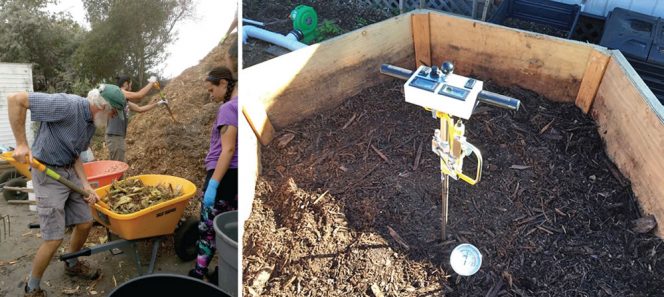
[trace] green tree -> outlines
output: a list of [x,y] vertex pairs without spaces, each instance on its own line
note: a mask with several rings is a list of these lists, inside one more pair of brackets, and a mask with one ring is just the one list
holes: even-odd
[[49,0],[0,0],[0,53],[0,61],[19,63],[33,63],[33,75],[34,89],[40,91],[46,90],[67,92],[71,90],[71,86],[77,78],[71,73],[72,65],[71,56],[78,47],[86,32],[68,15],[62,14],[50,15],[45,10],[47,4],[56,2]]
[[75,56],[81,71],[94,81],[112,78],[119,73],[125,73],[135,78],[140,82],[145,82],[144,78],[148,71],[154,71],[156,66],[166,59],[165,46],[176,39],[173,29],[178,22],[191,16],[193,5],[191,0],[83,0],[92,29]]

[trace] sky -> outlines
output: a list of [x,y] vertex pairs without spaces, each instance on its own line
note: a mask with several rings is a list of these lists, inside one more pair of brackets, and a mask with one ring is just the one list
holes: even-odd
[[[198,64],[219,42],[232,22],[237,4],[236,0],[194,0],[194,17],[178,24],[175,28],[178,39],[166,48],[170,55],[159,68],[163,70],[159,78],[171,78],[178,75],[187,68]],[[52,12],[69,12],[74,19],[85,27],[89,29],[89,24],[85,18],[85,11],[81,0],[60,0],[57,5],[50,5],[46,8]]]

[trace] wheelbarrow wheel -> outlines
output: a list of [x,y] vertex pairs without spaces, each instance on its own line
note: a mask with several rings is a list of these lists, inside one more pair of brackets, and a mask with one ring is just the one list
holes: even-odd
[[176,231],[174,235],[174,239],[175,251],[177,255],[181,260],[186,261],[190,261],[196,258],[197,254],[196,242],[199,237],[198,227],[199,221],[193,218],[189,218],[184,221]]
[[0,173],[0,185],[11,180],[21,176],[16,169],[10,169]]
[[[24,200],[28,199],[28,193],[17,191],[3,190],[2,192],[5,199],[9,201],[10,200]],[[21,177],[17,178],[15,178],[8,181],[5,184],[6,187],[16,187],[25,188],[26,186],[26,181]]]

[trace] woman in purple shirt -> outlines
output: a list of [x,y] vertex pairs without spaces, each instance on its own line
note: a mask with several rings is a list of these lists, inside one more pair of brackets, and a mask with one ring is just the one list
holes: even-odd
[[195,267],[189,272],[189,276],[201,279],[207,274],[208,266],[216,250],[213,223],[215,216],[224,212],[237,209],[238,177],[237,173],[238,163],[237,149],[238,133],[238,102],[236,82],[230,70],[225,67],[218,67],[210,71],[205,81],[211,99],[217,102],[223,101],[218,111],[211,133],[210,148],[205,160],[205,165],[207,172],[206,180],[203,188],[204,194],[199,227],[200,238],[197,243],[198,254]]

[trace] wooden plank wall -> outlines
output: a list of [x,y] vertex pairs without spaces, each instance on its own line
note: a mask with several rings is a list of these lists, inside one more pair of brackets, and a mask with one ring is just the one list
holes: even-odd
[[[414,69],[413,57],[414,53],[411,29],[411,14],[404,14],[387,20],[290,53],[246,69],[242,74],[243,85],[252,87],[243,89],[243,100],[256,100],[261,103],[273,127],[277,130],[296,122],[337,106],[349,97],[358,93],[364,89],[381,83],[390,78],[379,73],[381,63],[388,63]],[[255,131],[260,135],[263,131]]]
[[603,52],[603,48],[582,43],[553,37],[541,34],[518,30],[458,17],[437,12],[430,12],[430,30],[432,63],[439,65],[446,60],[454,62],[456,72],[462,75],[470,76],[485,80],[491,80],[503,86],[517,85],[537,92],[552,100],[566,102],[575,102],[592,52],[595,50]]
[[661,227],[664,222],[664,108],[635,72],[619,51],[614,51],[608,64],[591,110],[591,114],[598,125],[599,132],[604,140],[606,147],[606,152],[620,170],[631,182],[631,187],[645,213],[654,215],[659,224],[657,233],[660,237],[664,237],[664,228]]
[[[246,128],[250,125],[252,114],[257,114],[255,121],[268,124],[255,126],[279,129],[339,105],[349,97],[388,78],[377,73],[381,63],[388,63],[411,69],[420,61],[438,64],[447,59],[456,63],[457,73],[493,81],[503,85],[515,85],[535,91],[552,100],[575,103],[586,112],[590,111],[606,144],[607,153],[624,175],[632,181],[632,188],[645,212],[654,214],[659,222],[664,222],[664,113],[664,109],[620,53],[591,45],[501,27],[431,11],[416,11],[350,33],[254,66],[243,71],[243,85],[253,86],[243,90],[244,102],[254,101],[244,106],[255,112],[243,112],[248,121],[243,124]],[[260,173],[260,146],[253,137],[249,142],[243,141],[243,167],[241,188],[252,191],[241,197],[253,197],[257,177]],[[664,228],[658,228],[658,234],[664,237]],[[273,130],[265,132],[270,140]],[[262,131],[256,131],[260,138]]]

